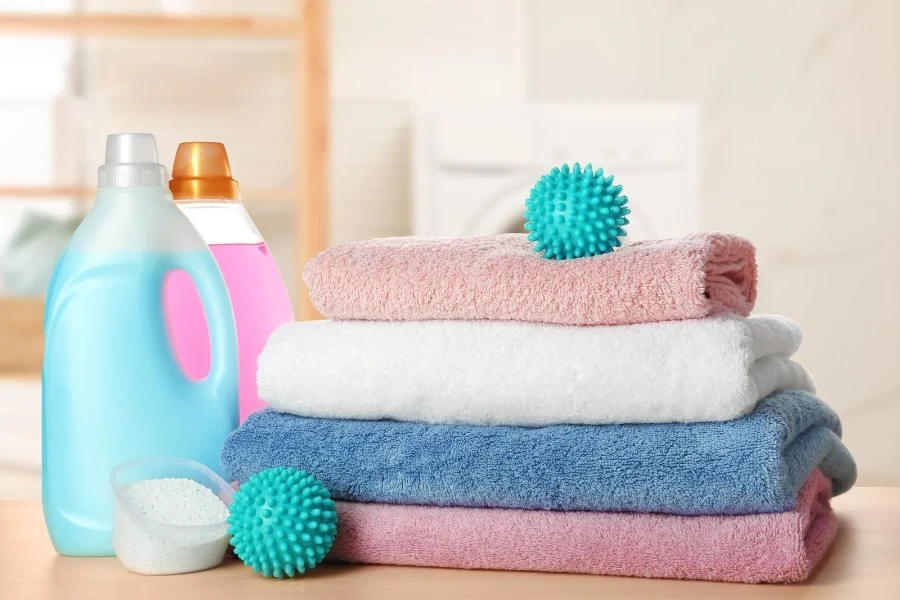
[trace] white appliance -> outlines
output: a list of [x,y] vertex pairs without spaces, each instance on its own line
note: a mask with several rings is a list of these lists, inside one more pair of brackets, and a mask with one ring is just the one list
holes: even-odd
[[576,107],[543,105],[510,107],[423,108],[417,112],[414,122],[412,162],[415,236],[470,236],[522,231],[524,203],[534,183],[554,166],[576,162],[601,167],[622,186],[632,211],[626,241],[671,237],[697,231],[700,227],[698,187],[699,173],[699,111],[695,105],[671,104],[663,105],[584,106]]

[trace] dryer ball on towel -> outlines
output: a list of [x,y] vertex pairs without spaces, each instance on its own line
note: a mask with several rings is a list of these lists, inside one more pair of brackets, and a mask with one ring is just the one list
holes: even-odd
[[626,235],[624,228],[628,223],[627,196],[621,195],[621,185],[613,185],[614,176],[605,176],[602,168],[594,171],[589,163],[583,170],[578,162],[571,169],[565,164],[545,175],[535,184],[526,202],[525,229],[530,232],[527,239],[535,243],[534,250],[543,253],[544,258],[556,260],[593,256],[610,252],[621,245],[619,238]]
[[292,577],[314,567],[323,560],[332,545],[336,534],[337,512],[329,492],[318,479],[304,471],[291,468],[274,467],[265,470],[249,478],[234,495],[230,509],[232,514],[227,520],[235,553],[245,564],[266,577]]

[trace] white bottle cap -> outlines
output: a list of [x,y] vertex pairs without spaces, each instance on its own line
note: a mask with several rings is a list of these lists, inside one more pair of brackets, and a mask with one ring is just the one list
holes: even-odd
[[168,180],[166,168],[159,163],[156,141],[152,134],[142,133],[122,133],[109,135],[106,142],[105,163],[98,169],[98,187],[138,187],[167,186]]

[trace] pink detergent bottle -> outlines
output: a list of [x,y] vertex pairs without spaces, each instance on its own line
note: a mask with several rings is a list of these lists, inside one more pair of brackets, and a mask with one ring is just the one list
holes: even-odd
[[[271,333],[280,325],[293,320],[291,302],[275,262],[266,244],[240,201],[239,183],[233,179],[224,144],[209,142],[185,142],[178,146],[169,184],[174,200],[208,244],[221,270],[231,298],[236,325],[239,357],[240,421],[266,404],[258,397],[256,381],[257,359]],[[170,275],[165,288],[166,311],[175,354],[188,377],[199,381],[207,375],[210,363],[209,336],[201,303],[192,281],[185,272],[177,271]]]

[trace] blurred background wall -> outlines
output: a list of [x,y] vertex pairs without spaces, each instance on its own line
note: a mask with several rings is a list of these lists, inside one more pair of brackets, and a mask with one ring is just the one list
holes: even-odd
[[820,394],[843,418],[846,442],[859,461],[862,484],[900,484],[900,436],[895,425],[900,417],[900,186],[900,37],[896,36],[900,3],[886,0],[717,1],[713,0],[564,2],[544,0],[528,3],[527,96],[533,101],[610,101],[689,100],[699,103],[702,123],[700,200],[702,228],[738,232],[757,244],[761,290],[756,312],[776,312],[796,318],[804,328],[804,342],[797,359],[815,375]]
[[[424,191],[415,183],[429,168],[418,145],[423,111],[489,107],[480,118],[493,126],[524,106],[570,107],[591,117],[571,121],[560,159],[581,147],[580,160],[608,166],[628,191],[633,206],[646,206],[658,232],[716,228],[744,235],[758,245],[761,280],[758,312],[779,312],[799,320],[806,334],[799,358],[817,378],[821,396],[842,414],[848,447],[857,455],[863,485],[900,485],[900,377],[897,367],[900,356],[900,174],[900,36],[900,3],[889,0],[334,0],[331,5],[332,101],[331,243],[416,232]],[[235,174],[245,189],[290,188],[304,175],[295,171],[293,53],[287,41],[52,40],[0,36],[0,68],[0,183],[92,185],[107,132],[149,130],[158,136],[163,162],[169,164],[179,140],[218,139],[227,144]],[[0,410],[0,495],[36,495],[39,478],[39,397],[33,382],[17,378],[6,386]],[[134,0],[49,0],[40,9],[64,11],[293,15],[292,0]],[[289,203],[256,196],[247,205],[273,250],[291,290],[300,266],[293,263],[294,224]],[[498,185],[525,177],[557,155],[541,146],[558,121],[535,118],[545,132],[528,138],[535,149],[515,164],[449,165],[445,170],[468,182]],[[78,213],[79,202],[17,203],[14,199],[0,203],[0,245],[9,242],[36,207],[61,219]],[[500,128],[494,154],[516,154],[518,128]],[[0,10],[39,10],[34,2],[0,0]],[[15,253],[0,254],[0,269],[16,271]],[[592,123],[619,141],[611,146],[590,129]],[[441,210],[464,210],[451,197]],[[521,181],[505,192],[516,198]]]

